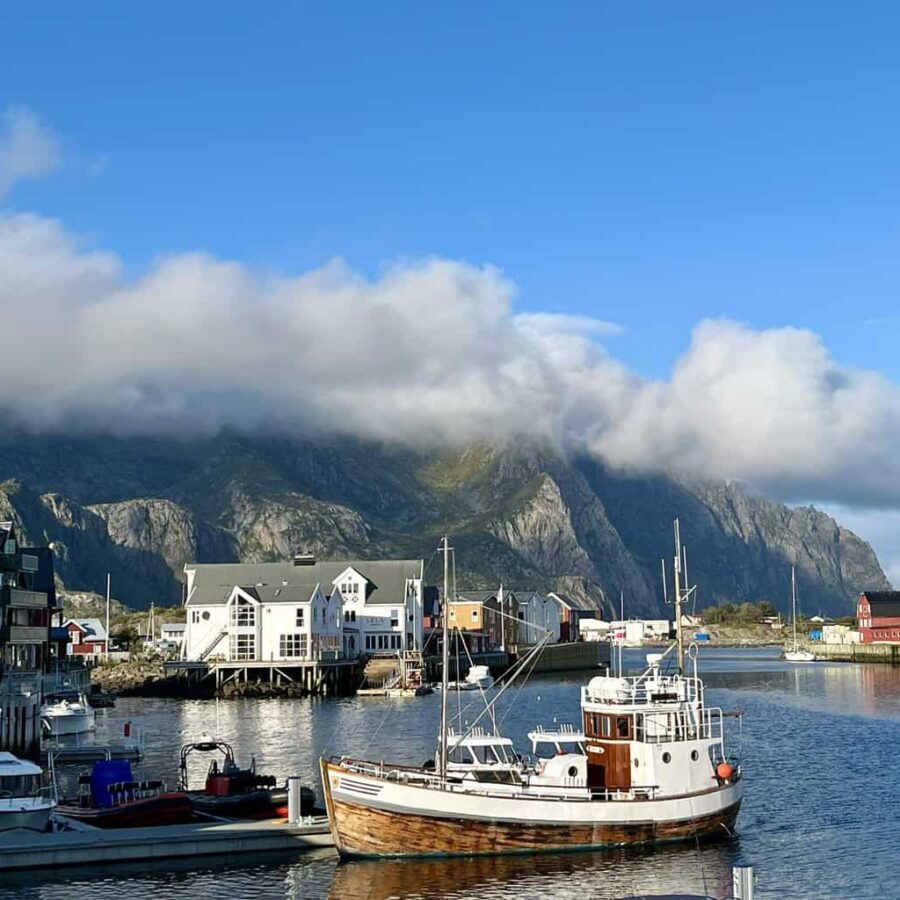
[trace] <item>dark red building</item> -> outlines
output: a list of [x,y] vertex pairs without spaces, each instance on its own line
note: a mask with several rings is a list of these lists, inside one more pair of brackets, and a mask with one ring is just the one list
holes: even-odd
[[861,594],[858,604],[857,613],[862,643],[881,642],[900,642],[900,591],[868,591]]

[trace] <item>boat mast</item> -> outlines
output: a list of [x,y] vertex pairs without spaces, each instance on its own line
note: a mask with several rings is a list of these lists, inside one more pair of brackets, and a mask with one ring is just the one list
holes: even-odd
[[797,631],[797,606],[796,583],[795,568],[792,564],[791,574],[792,596],[792,608],[793,630],[793,649],[795,652],[798,648]]
[[677,517],[674,522],[675,553],[674,560],[674,597],[676,621],[677,661],[678,670],[680,674],[684,674],[684,638],[682,618],[682,603],[683,599],[681,585],[682,552],[681,548],[679,519]]
[[439,744],[438,774],[444,779],[447,773],[448,751],[448,700],[449,688],[448,684],[449,656],[449,612],[450,595],[449,586],[450,582],[449,573],[449,537],[445,535],[443,539],[444,568],[443,587],[442,622],[442,681],[441,704],[441,720]]

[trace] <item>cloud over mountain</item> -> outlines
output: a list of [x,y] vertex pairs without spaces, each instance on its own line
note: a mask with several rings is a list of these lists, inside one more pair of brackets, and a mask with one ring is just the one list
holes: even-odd
[[900,390],[879,374],[838,366],[815,333],[793,327],[758,331],[729,320],[702,321],[668,381],[644,381],[613,358],[600,343],[616,326],[584,317],[515,313],[513,284],[498,270],[440,259],[396,265],[370,281],[337,261],[295,277],[255,272],[239,264],[193,253],[162,259],[140,278],[127,279],[115,255],[88,249],[58,223],[35,215],[0,216],[0,307],[3,311],[4,377],[3,404],[20,424],[36,429],[108,429],[128,433],[213,431],[223,426],[345,434],[421,444],[507,438],[522,433],[595,452],[614,465],[650,471],[680,469],[691,475],[743,479],[779,495],[874,506],[900,506],[900,474],[894,452],[900,438]]

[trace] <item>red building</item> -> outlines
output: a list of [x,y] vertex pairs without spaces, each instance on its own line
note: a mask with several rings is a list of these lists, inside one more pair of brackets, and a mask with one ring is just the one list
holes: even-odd
[[861,594],[858,604],[857,614],[862,643],[881,642],[900,642],[900,591],[869,591]]
[[67,654],[71,656],[88,656],[97,657],[108,651],[105,628],[99,619],[68,619],[64,626],[68,632],[69,638],[67,650]]

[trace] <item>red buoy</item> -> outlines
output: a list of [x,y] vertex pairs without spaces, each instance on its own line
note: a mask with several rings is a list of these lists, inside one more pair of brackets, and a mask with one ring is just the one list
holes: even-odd
[[717,774],[720,779],[725,780],[731,779],[734,773],[734,769],[732,765],[726,762],[721,762],[717,767]]

